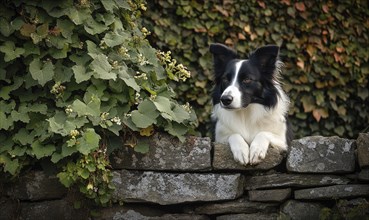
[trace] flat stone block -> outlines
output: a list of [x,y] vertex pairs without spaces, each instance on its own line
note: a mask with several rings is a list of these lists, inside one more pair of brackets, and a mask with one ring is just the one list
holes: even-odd
[[32,171],[23,176],[20,177],[15,184],[12,184],[6,191],[8,196],[16,199],[23,200],[28,200],[35,201],[40,200],[55,199],[59,199],[63,197],[67,193],[67,189],[61,184],[56,176],[46,176],[44,172],[40,171]]
[[148,138],[144,138],[150,145],[149,153],[143,154],[136,152],[131,147],[123,146],[118,150],[114,151],[110,157],[111,164],[114,169],[154,170],[188,171],[211,170],[211,140],[207,137],[203,138],[199,137],[187,137],[184,143],[180,142],[177,138],[171,136],[163,133],[158,133]]
[[115,199],[122,200],[125,202],[149,202],[164,205],[188,202],[210,201],[229,200],[237,198],[243,193],[243,177],[239,174],[215,174],[183,173],[179,174],[173,173],[167,173],[132,171],[122,170],[113,172],[113,182],[116,188],[113,196]]
[[367,169],[363,169],[359,172],[358,177],[359,180],[362,181],[369,181],[369,168]]
[[94,220],[108,220],[112,219],[131,220],[208,220],[210,219],[206,216],[202,215],[188,214],[166,214],[159,216],[152,216],[143,214],[134,210],[129,209],[131,210],[123,210],[112,213],[108,216],[104,212],[104,216],[99,216],[101,217],[94,218]]
[[78,210],[74,209],[73,204],[64,200],[53,200],[49,201],[38,202],[28,203],[22,203],[21,206],[20,219],[29,220],[45,220],[56,219],[54,220],[60,219],[67,220],[84,219],[88,219],[88,212],[82,210]]
[[258,176],[253,176],[245,179],[245,190],[264,189],[270,188],[293,187],[306,187],[321,186],[341,184],[346,184],[350,182],[349,179],[341,176],[318,174],[314,175],[308,174],[286,174],[281,173],[277,174],[274,174]]
[[279,215],[276,213],[265,214],[263,213],[254,213],[252,214],[240,214],[224,215],[216,217],[216,220],[248,220],[246,219],[255,220],[277,220]]
[[361,185],[355,184],[357,185],[351,184],[353,185],[339,185],[324,187],[314,188],[308,189],[296,190],[294,193],[295,199],[303,199],[318,200],[322,200],[342,198],[347,198],[358,197],[362,196],[365,197],[369,196],[369,185]]
[[361,168],[368,167],[369,167],[369,133],[360,133],[356,141],[357,147],[357,152],[359,165]]
[[269,213],[276,212],[278,209],[280,204],[278,203],[262,202],[252,202],[247,199],[249,198],[244,197],[239,199],[231,201],[222,202],[207,204],[196,206],[196,207],[193,211],[193,212],[198,214],[215,215],[223,214],[246,213],[256,213],[260,212],[265,213]]
[[261,190],[256,190],[250,191],[248,192],[249,198],[250,201],[265,202],[282,202],[290,198],[291,194],[291,189],[289,188],[285,189],[281,189]]
[[325,207],[318,203],[303,202],[292,200],[288,200],[290,201],[285,202],[281,208],[281,212],[287,217],[281,219],[302,220],[307,220],[320,219],[319,217],[321,210]]
[[292,172],[307,173],[347,173],[354,172],[355,168],[355,148],[354,141],[337,137],[333,137],[311,136],[312,137],[307,137],[297,140],[292,141],[287,158],[287,169]]
[[280,164],[283,159],[283,155],[276,149],[272,147],[269,148],[266,157],[260,164],[253,166],[250,165],[244,166],[235,161],[229,145],[222,144],[218,143],[214,143],[214,147],[213,168],[216,170],[268,170]]

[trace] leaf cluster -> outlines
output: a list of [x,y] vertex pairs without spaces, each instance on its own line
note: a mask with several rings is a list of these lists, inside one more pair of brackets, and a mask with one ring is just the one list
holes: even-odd
[[212,89],[212,58],[208,50],[209,44],[215,42],[224,43],[236,49],[244,57],[258,47],[268,44],[276,44],[281,46],[280,57],[285,64],[282,77],[283,87],[288,93],[291,99],[290,117],[297,137],[316,134],[325,135],[337,135],[349,137],[353,137],[368,128],[369,116],[367,109],[369,102],[368,80],[369,72],[369,54],[366,50],[369,46],[369,19],[368,3],[364,1],[345,1],[341,2],[329,1],[318,2],[285,0],[279,1],[265,1],[261,0],[245,1],[232,0],[228,1],[193,1],[185,0],[173,1],[155,0],[149,2],[148,10],[144,13],[144,25],[153,32],[150,38],[152,43],[163,49],[172,51],[175,58],[186,65],[192,71],[192,78],[184,83],[177,85],[178,98],[189,101],[198,115],[200,125],[198,130],[203,134],[210,135],[210,128],[209,117],[211,110],[210,94]]
[[[101,151],[107,154],[115,147],[123,145],[117,141],[108,141],[113,137],[120,136],[133,147],[138,147],[137,151],[144,152],[148,150],[147,143],[142,144],[135,140],[136,135],[149,135],[158,130],[164,130],[181,139],[186,132],[196,123],[196,117],[193,111],[176,101],[175,93],[170,84],[171,78],[169,67],[162,63],[158,52],[151,46],[146,37],[149,33],[141,24],[139,18],[146,5],[140,0],[125,1],[85,0],[39,1],[35,0],[25,1],[1,1],[0,6],[0,152],[0,169],[13,175],[17,175],[22,167],[37,160],[47,160],[60,167],[65,165],[65,169],[59,176],[62,182],[68,186],[75,182],[90,183],[91,178],[103,178],[105,184],[109,178],[107,164],[97,162],[96,153]],[[83,166],[87,161],[93,161],[88,166],[89,176]],[[88,186],[83,192],[87,195],[92,195]],[[90,169],[101,170],[95,172]],[[77,157],[76,161],[70,160]]]

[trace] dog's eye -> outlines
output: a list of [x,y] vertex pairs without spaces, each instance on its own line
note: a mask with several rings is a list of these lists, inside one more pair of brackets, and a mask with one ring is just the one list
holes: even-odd
[[222,81],[222,83],[227,84],[229,83],[229,80],[227,78],[223,78]]
[[247,77],[244,79],[243,79],[242,83],[247,84],[253,81],[251,80],[253,79],[251,79]]

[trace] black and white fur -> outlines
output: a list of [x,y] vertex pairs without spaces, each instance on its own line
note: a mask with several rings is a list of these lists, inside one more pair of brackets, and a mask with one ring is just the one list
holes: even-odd
[[289,99],[282,89],[278,79],[281,69],[282,62],[279,59],[279,47],[272,45],[261,47],[249,55],[249,59],[238,59],[237,52],[222,44],[211,44],[210,51],[214,57],[215,87],[213,93],[213,107],[212,118],[215,123],[215,141],[222,143],[229,143],[232,152],[235,160],[244,165],[250,164],[253,165],[260,163],[265,157],[269,146],[275,147],[281,151],[286,151],[292,134],[286,117],[289,106]]

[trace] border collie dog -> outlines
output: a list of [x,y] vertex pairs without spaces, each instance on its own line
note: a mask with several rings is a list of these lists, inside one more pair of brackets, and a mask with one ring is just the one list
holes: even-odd
[[213,93],[213,106],[212,119],[215,123],[215,141],[221,143],[227,143],[229,144],[235,160],[244,165],[250,164],[253,165],[260,163],[265,157],[269,146],[277,148],[281,152],[286,151],[289,143],[292,137],[292,133],[287,121],[287,113],[289,105],[289,99],[282,89],[278,79],[281,69],[282,62],[279,59],[279,47],[272,45],[264,46],[259,48],[250,54],[249,59],[239,59],[237,53],[225,45],[216,43],[210,45],[210,51],[214,56],[215,87]]

